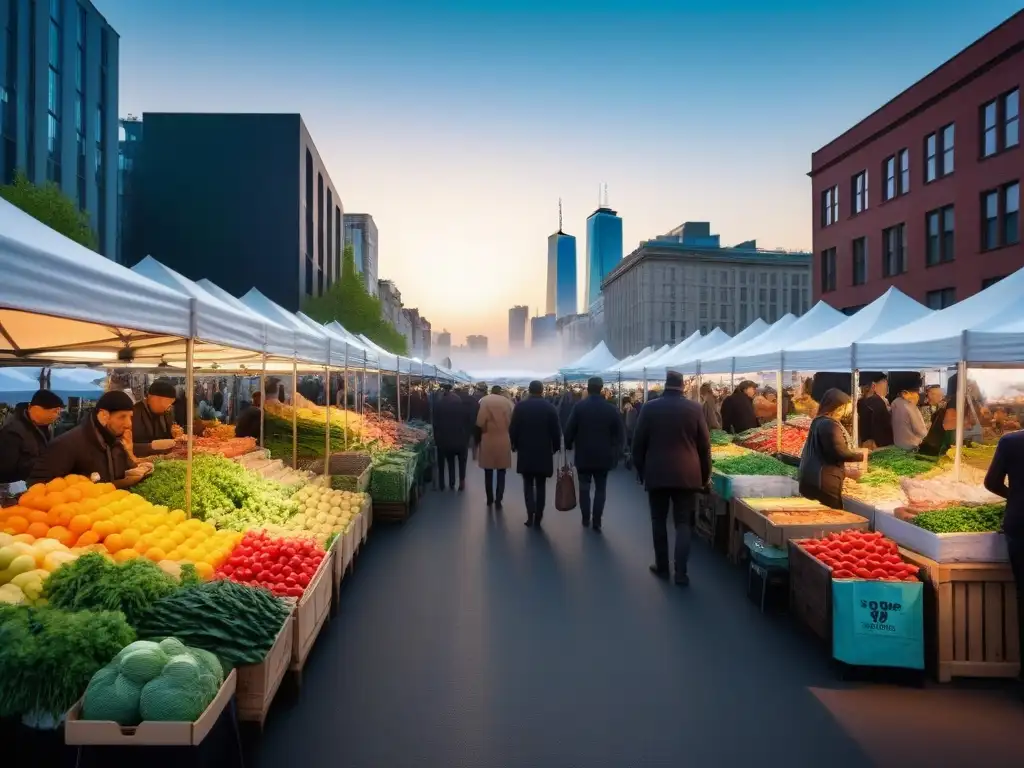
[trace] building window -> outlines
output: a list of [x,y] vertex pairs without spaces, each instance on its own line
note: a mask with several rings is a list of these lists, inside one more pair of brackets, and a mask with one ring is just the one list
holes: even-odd
[[886,158],[883,168],[885,180],[883,193],[884,199],[887,201],[908,193],[910,188],[909,150],[902,148],[899,152]]
[[950,174],[954,171],[955,124],[949,124],[936,133],[929,134],[925,140],[925,181],[930,182]]
[[982,194],[982,250],[989,250],[1003,246],[1015,244],[1020,241],[1020,212],[1019,181],[1004,186],[1000,189],[988,191]]
[[982,290],[986,289],[997,283],[1005,278],[1005,276],[997,276],[995,277],[987,278],[982,281]]
[[854,176],[851,182],[851,188],[853,204],[853,214],[859,214],[868,208],[868,171],[864,170]]
[[335,270],[336,280],[340,280],[342,276],[342,261],[343,241],[342,218],[340,207],[336,206],[335,209]]
[[61,46],[62,38],[60,4],[59,0],[50,0],[50,17],[48,27],[47,141],[46,179],[60,185],[61,179]]
[[[831,248],[822,251],[820,255],[821,285],[821,292],[826,293],[836,290],[836,248]],[[762,294],[762,305],[764,302],[764,297]]]
[[1019,89],[1015,89],[981,106],[982,141],[981,152],[982,157],[989,157],[1019,144]]
[[823,227],[830,226],[838,221],[839,213],[839,187],[837,185],[826,190],[822,194],[822,203],[821,218]]
[[903,274],[906,270],[906,225],[902,223],[883,230],[883,276],[887,278]]
[[313,164],[311,152],[307,148],[305,159],[305,289],[306,295],[313,295],[313,256],[314,240],[313,217],[314,204],[313,193],[314,188],[313,175]]
[[861,237],[852,241],[852,258],[853,276],[852,283],[854,286],[867,284],[868,256],[867,237]]
[[926,214],[926,266],[932,266],[942,263],[953,261],[954,257],[954,209],[952,205],[931,211]]
[[898,191],[899,195],[906,194],[910,191],[910,176],[909,149],[903,149],[898,153],[898,157],[900,165],[900,186]]
[[887,158],[884,164],[884,180],[883,199],[887,201],[896,197],[897,184],[896,161],[896,156],[894,155]]
[[324,286],[325,257],[324,222],[324,188],[322,174],[318,173],[317,176],[317,266],[317,295],[323,294]]
[[955,288],[950,287],[927,292],[926,297],[926,304],[930,309],[939,310],[949,307],[955,303]]
[[326,219],[326,283],[328,288],[336,278],[333,268],[334,261],[333,254],[333,217],[332,212],[334,208],[333,201],[333,194],[329,186],[327,190]]

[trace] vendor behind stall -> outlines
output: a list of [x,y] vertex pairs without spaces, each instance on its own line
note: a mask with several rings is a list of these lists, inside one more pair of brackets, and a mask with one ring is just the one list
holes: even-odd
[[818,501],[832,509],[842,509],[842,486],[847,473],[846,464],[864,461],[865,452],[853,449],[851,437],[841,422],[852,410],[851,398],[839,389],[830,389],[824,395],[819,405],[818,416],[812,421],[803,450],[798,473],[799,491],[804,497]]
[[146,398],[134,406],[131,430],[134,456],[142,457],[166,452],[174,447],[172,428],[174,422],[173,409],[176,397],[175,386],[167,379],[158,379],[150,385]]
[[722,403],[721,412],[722,430],[736,434],[758,427],[759,423],[754,408],[753,401],[757,388],[755,382],[744,379]]
[[36,461],[46,448],[51,438],[51,425],[59,418],[64,402],[59,396],[49,390],[38,390],[28,403],[17,404],[11,420],[0,431],[0,483],[10,483],[27,480]]
[[928,432],[928,428],[918,407],[919,391],[916,386],[912,388],[903,388],[892,402],[891,411],[893,436],[896,447],[906,450],[916,450]]
[[867,395],[858,402],[859,434],[861,446],[872,449],[890,446],[894,444],[892,417],[887,399],[888,389],[888,379],[885,374],[879,373],[873,376]]
[[[956,444],[957,400],[958,374],[952,374],[947,383],[946,397],[934,414],[928,431],[919,448],[920,453],[932,456],[941,456]],[[976,409],[973,404],[969,388],[965,400],[967,406],[964,419],[965,440],[968,436],[967,433],[975,427],[975,422],[972,414]]]
[[92,414],[76,427],[52,441],[36,462],[28,479],[29,485],[72,474],[88,477],[98,476],[100,482],[111,482],[118,488],[128,488],[139,482],[152,471],[152,464],[136,464],[129,456],[122,442],[122,435],[131,428],[133,413],[133,400],[123,391],[109,391],[100,398]]

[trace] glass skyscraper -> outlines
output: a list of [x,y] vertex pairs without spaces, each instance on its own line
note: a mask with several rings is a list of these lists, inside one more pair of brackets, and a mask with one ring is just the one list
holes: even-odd
[[355,265],[357,272],[363,275],[367,291],[372,295],[378,295],[378,231],[374,221],[372,215],[363,213],[344,213],[344,233],[346,245],[352,245]]
[[546,314],[554,314],[557,318],[577,313],[577,281],[576,238],[560,231],[548,236],[548,260]]
[[602,281],[623,258],[622,221],[615,210],[602,206],[587,218],[586,269],[585,300],[587,309],[596,302],[600,294]]

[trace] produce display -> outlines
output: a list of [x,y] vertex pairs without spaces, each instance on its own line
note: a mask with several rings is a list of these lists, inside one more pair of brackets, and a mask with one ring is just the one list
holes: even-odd
[[[744,447],[763,453],[775,453],[778,449],[778,438],[776,426],[773,424],[764,426],[752,432],[746,437],[738,437],[737,442]],[[809,432],[806,428],[794,426],[787,423],[782,426],[782,443],[781,452],[800,457]]]
[[266,590],[227,580],[215,580],[178,589],[151,604],[136,629],[140,638],[163,638],[171,635],[190,646],[214,653],[231,667],[259,663],[266,657],[291,610],[289,606]]
[[311,535],[322,546],[326,549],[326,542],[332,534],[344,533],[357,521],[367,494],[310,485],[297,492],[295,498],[299,505],[299,512],[283,524],[262,526],[271,535],[285,536],[294,535]]
[[[193,437],[193,454],[206,454],[217,455],[227,458],[235,458],[249,453],[256,449],[257,445],[256,439],[252,437],[234,437],[233,433],[234,427],[223,425],[217,429],[230,429],[232,433],[231,437],[211,437],[208,430],[202,437]],[[176,458],[185,458],[187,454],[187,442],[180,440],[171,451],[164,455],[167,457]]]
[[864,522],[864,518],[841,510],[833,510],[823,506],[819,509],[811,510],[793,510],[771,511],[763,513],[773,524],[780,526],[817,525],[827,525]]
[[957,505],[931,511],[924,511],[912,518],[913,524],[935,533],[966,533],[993,532],[1001,530],[1005,509],[1005,503],[974,506]]
[[710,434],[712,446],[718,446],[731,445],[733,442],[733,435],[722,430],[711,430]]
[[938,469],[936,461],[913,452],[891,446],[871,451],[868,460],[869,474],[874,471],[886,471],[898,477],[915,477]]
[[279,596],[301,598],[324,558],[327,552],[310,539],[291,539],[274,537],[264,532],[249,531],[230,555],[226,563],[217,569],[216,577],[229,579],[236,582],[264,587]]
[[[990,465],[994,456],[996,447],[996,442],[989,444],[981,444],[977,443],[965,444],[962,448],[962,459],[964,463],[976,468],[987,469]],[[946,456],[948,459],[955,460],[955,454],[956,450],[954,446],[947,451]]]
[[22,718],[27,724],[38,727],[54,727],[58,720],[85,691],[92,676],[136,636],[120,612],[66,611],[50,606],[0,606],[0,718]]
[[760,453],[753,452],[746,455],[727,457],[713,461],[714,468],[722,473],[730,475],[763,475],[795,477],[797,470],[773,457]]
[[6,533],[0,533],[0,603],[15,604],[36,603],[42,596],[43,585],[49,575],[66,563],[73,562],[79,555],[54,539],[26,540],[32,538],[24,533],[17,537]]
[[734,444],[729,443],[721,445],[712,445],[711,451],[712,459],[716,460],[730,456],[740,456],[750,454],[750,450]]
[[902,478],[900,485],[911,506],[933,507],[964,503],[981,504],[998,504],[1004,500],[986,490],[981,485],[957,481],[948,477],[924,478]]
[[175,637],[168,637],[158,642],[140,640],[124,646],[112,660],[93,675],[86,688],[82,704],[82,719],[114,722],[126,726],[136,725],[143,721],[193,722],[198,719],[217,693],[224,680],[224,672],[216,656],[200,649],[188,647]]
[[820,502],[802,497],[765,497],[761,498],[744,498],[743,502],[753,510],[761,512],[800,511],[813,511],[828,510]]
[[886,484],[878,485],[861,483],[848,477],[844,479],[843,490],[844,497],[848,497],[872,505],[877,503],[894,502],[905,502],[906,498],[899,486]]
[[832,533],[822,539],[809,539],[798,542],[803,549],[830,568],[834,579],[850,579],[854,578],[885,581],[915,581],[919,568],[902,560],[896,543],[877,532],[845,531],[841,533]]

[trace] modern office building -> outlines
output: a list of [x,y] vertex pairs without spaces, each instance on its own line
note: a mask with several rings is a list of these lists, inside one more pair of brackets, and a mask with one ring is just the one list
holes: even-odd
[[601,283],[622,259],[623,249],[622,220],[615,211],[604,205],[593,212],[587,220],[585,303],[584,309],[588,309],[600,297]]
[[557,323],[555,313],[548,313],[548,314],[536,316],[530,319],[531,333],[531,346],[536,347],[549,344],[557,339]]
[[718,235],[712,235],[708,222],[688,222],[664,236],[643,242],[610,273],[603,283],[603,337],[611,352],[621,359],[646,347],[677,343],[698,330],[706,334],[716,326],[733,336],[759,317],[770,323],[787,313],[802,314],[810,307],[811,257],[810,253],[759,249],[753,239],[732,247],[720,246]]
[[508,337],[509,349],[515,349],[522,348],[525,344],[527,323],[529,314],[528,306],[518,305],[509,309],[509,315],[508,320],[509,326]]
[[577,281],[576,238],[559,230],[548,237],[548,246],[546,314],[554,314],[558,317],[577,313]]
[[35,184],[53,182],[88,215],[96,236],[99,252],[114,260],[118,251],[118,200],[117,177],[119,36],[88,0],[0,0],[0,22],[4,23],[0,44],[0,182],[10,183],[19,169]]
[[307,298],[323,294],[341,274],[343,204],[300,114],[216,114],[144,113],[145,137],[133,172],[131,206],[126,213],[124,259],[130,265],[149,255],[192,279],[207,278],[232,294],[240,295],[254,287],[288,310],[298,310]]
[[357,271],[362,275],[368,292],[372,295],[377,295],[378,281],[378,231],[372,215],[363,213],[345,214],[343,217],[345,246],[351,245],[353,249],[354,260]]
[[143,133],[143,122],[138,119],[131,116],[119,121],[120,128],[118,146],[118,183],[117,187],[118,201],[118,214],[117,261],[123,263],[124,259],[125,227],[128,219],[127,212],[131,209],[134,178],[134,170],[141,153]]
[[892,285],[932,308],[942,308],[973,294],[1024,265],[1020,218],[1020,183],[1024,169],[1020,125],[1020,96],[1024,70],[1024,14],[1022,10],[812,155],[814,295],[847,312],[866,305]]
[[451,334],[446,330],[433,333],[433,342],[432,349],[436,355],[446,356],[450,355],[452,347],[451,340]]
[[469,335],[466,339],[466,345],[469,350],[476,352],[486,352],[488,348],[488,340],[487,336],[481,335]]

